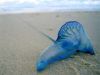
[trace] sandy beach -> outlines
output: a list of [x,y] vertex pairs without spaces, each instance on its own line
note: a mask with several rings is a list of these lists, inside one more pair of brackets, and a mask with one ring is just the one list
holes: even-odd
[[[100,43],[99,45],[100,39],[100,12],[49,12],[43,13],[31,13],[13,14],[0,14],[0,75],[100,75]],[[74,20],[78,21],[83,24],[84,27],[90,36],[94,46],[94,50],[96,54],[96,55],[91,56],[91,55],[81,53],[73,56],[72,58],[66,59],[52,64],[42,72],[40,72],[40,73],[36,71],[35,65],[37,58],[42,51],[52,43],[53,42],[40,33],[36,31],[36,28],[55,39],[57,38],[57,34],[60,27],[67,21],[72,21],[70,20]]]

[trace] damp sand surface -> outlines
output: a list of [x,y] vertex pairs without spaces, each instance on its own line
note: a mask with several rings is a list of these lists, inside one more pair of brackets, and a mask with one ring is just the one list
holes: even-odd
[[[100,75],[100,43],[99,45],[100,39],[100,12],[49,12],[51,13],[48,12],[44,13],[32,13],[14,14],[0,14],[0,75]],[[66,21],[71,21],[69,20],[74,20],[78,21],[84,25],[84,27],[88,33],[91,38],[92,42],[93,42],[94,48],[96,55],[92,56],[87,54],[80,53],[75,55],[68,59],[63,60],[50,65],[49,67],[42,72],[40,72],[40,73],[36,71],[35,64],[36,60],[41,52],[48,46],[52,43],[51,41],[40,33],[36,31],[36,28],[49,35],[53,38],[55,39],[57,38],[57,34],[59,29]]]

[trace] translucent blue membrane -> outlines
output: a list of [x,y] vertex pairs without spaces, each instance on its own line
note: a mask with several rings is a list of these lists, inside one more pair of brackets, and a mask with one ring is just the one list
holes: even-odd
[[93,48],[92,44],[87,34],[82,25],[83,24],[78,23],[80,22],[74,21],[71,21],[67,22],[63,25],[62,26],[59,31],[58,33],[58,37],[57,37],[56,41],[54,41],[52,45],[51,45],[43,51],[43,54],[42,52],[38,60],[37,61],[36,65],[37,71],[41,71],[45,69],[48,65],[52,63],[63,59],[68,58],[72,55],[78,52],[82,52],[87,53],[93,55],[95,54]]

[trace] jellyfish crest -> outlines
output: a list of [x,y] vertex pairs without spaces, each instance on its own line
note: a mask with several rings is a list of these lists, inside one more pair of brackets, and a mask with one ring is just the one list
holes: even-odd
[[58,37],[57,40],[61,39],[72,38],[76,38],[74,37],[79,36],[79,32],[78,29],[79,31],[78,27],[82,28],[82,26],[79,22],[75,21],[68,21],[70,22],[66,22],[60,29],[58,33]]
[[56,41],[62,41],[63,40],[73,42],[76,46],[77,44],[77,50],[81,52],[85,52],[93,55],[94,54],[93,47],[93,46],[87,33],[83,27],[82,24],[78,23],[80,22],[74,21],[68,21],[70,22],[66,22],[60,29],[58,33],[58,37]]

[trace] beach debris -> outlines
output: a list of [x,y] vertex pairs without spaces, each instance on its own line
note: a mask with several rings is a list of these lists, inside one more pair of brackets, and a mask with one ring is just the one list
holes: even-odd
[[[78,23],[80,22],[74,21],[68,21],[70,22],[66,22],[60,29],[58,33],[58,36],[56,40],[51,39],[53,38],[48,38],[53,41],[53,44],[46,48],[40,55],[36,63],[36,67],[37,71],[43,71],[48,65],[52,63],[63,59],[68,58],[72,55],[76,54],[78,52],[82,52],[87,53],[93,55],[94,55],[94,52],[92,44],[89,37],[88,36],[82,25],[83,24]],[[79,75],[78,73],[77,75]]]

